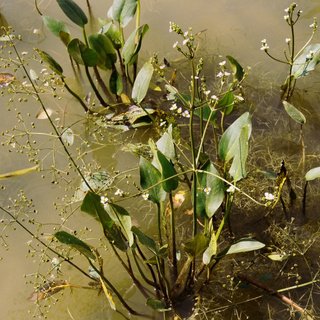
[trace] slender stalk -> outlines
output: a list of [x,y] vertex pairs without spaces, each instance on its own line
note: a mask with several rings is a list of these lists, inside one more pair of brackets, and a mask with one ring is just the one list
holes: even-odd
[[162,219],[162,215],[160,203],[157,203],[158,219],[158,235],[160,247],[164,246],[163,245],[161,231]]
[[104,282],[108,285],[118,298],[122,304],[131,314],[136,315],[143,316],[143,315],[137,312],[130,307],[125,301],[120,294],[112,284],[108,280],[93,264],[89,258],[88,260],[92,268],[97,272]]
[[94,83],[90,74],[89,69],[86,65],[85,67],[85,70],[86,74],[91,86],[95,93],[95,94],[103,107],[105,107],[105,108],[109,106],[104,100],[97,89]]
[[35,7],[39,14],[42,16],[42,14],[38,7],[37,2],[37,0],[35,0]]
[[292,77],[291,77],[293,65],[294,65],[294,57],[295,43],[294,24],[292,18],[292,12],[290,15],[290,25],[292,37],[291,46],[290,64],[289,73],[289,80],[286,99],[287,101],[292,94],[293,89],[293,87],[291,91],[292,81]]
[[90,114],[90,110],[79,96],[73,91],[72,91],[65,81],[63,77],[61,77],[61,79],[64,85],[68,92],[78,100],[85,111],[85,112],[89,112]]
[[173,201],[172,193],[170,193],[169,196],[171,211],[171,232],[172,250],[172,258],[173,272],[174,282],[178,276],[177,264],[176,249],[176,238],[175,233],[176,235],[175,224],[175,217]]

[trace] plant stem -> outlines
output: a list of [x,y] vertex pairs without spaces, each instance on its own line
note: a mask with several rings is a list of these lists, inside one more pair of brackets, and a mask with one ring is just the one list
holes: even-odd
[[39,14],[42,16],[42,14],[38,7],[37,2],[37,0],[35,0],[35,7]]
[[158,232],[159,244],[161,248],[163,245],[161,231],[162,219],[162,215],[160,203],[157,202],[158,219]]
[[90,74],[89,69],[86,65],[85,68],[85,70],[86,74],[91,86],[95,93],[102,106],[106,108],[108,107],[108,105],[104,100],[97,89],[94,83]]
[[73,91],[72,91],[65,81],[63,77],[61,77],[61,79],[64,85],[68,92],[78,100],[85,111],[86,112],[90,112],[88,113],[92,112],[90,110],[79,96]]
[[173,282],[175,282],[178,276],[177,263],[177,259],[176,254],[177,256],[176,249],[176,240],[175,233],[176,235],[175,224],[175,217],[173,201],[172,193],[170,192],[169,196],[171,211],[171,232],[172,250],[172,255],[173,273],[173,278],[174,278]]

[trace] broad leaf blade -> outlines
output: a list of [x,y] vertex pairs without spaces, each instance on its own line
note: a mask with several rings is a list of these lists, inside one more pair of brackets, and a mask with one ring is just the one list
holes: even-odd
[[285,109],[288,114],[292,119],[298,123],[302,124],[306,123],[306,119],[304,115],[297,109],[292,105],[286,101],[284,101],[286,100],[282,101]]
[[88,19],[83,11],[74,1],[70,0],[57,0],[57,2],[60,7],[67,17],[72,21],[79,26],[83,28],[88,23]]
[[132,245],[134,241],[133,235],[131,229],[131,218],[129,214],[123,207],[113,204],[106,204],[105,209],[108,214],[117,225],[120,226],[129,242],[129,246],[133,246]]
[[117,27],[111,22],[101,19],[99,19],[99,24],[100,22],[101,30],[98,32],[107,36],[112,43],[115,49],[119,49],[122,47],[121,38],[121,34]]
[[62,243],[68,245],[72,248],[75,249],[89,259],[94,260],[97,258],[95,256],[88,245],[79,239],[72,235],[64,231],[59,231],[54,234],[55,237]]
[[121,26],[124,27],[131,21],[135,14],[137,8],[137,4],[138,0],[114,0],[112,7],[112,15],[114,20],[118,22],[120,22]]
[[244,74],[244,70],[241,66],[237,61],[237,60],[232,57],[233,56],[228,55],[226,56],[230,64],[233,71],[233,74],[238,81],[240,82],[243,78]]
[[196,257],[206,250],[208,246],[208,241],[206,237],[202,234],[198,234],[190,241],[184,244],[184,250],[188,255],[189,256]]
[[306,181],[310,181],[320,177],[320,167],[317,167],[312,169],[307,172],[305,178],[306,176]]
[[167,309],[162,301],[158,300],[155,300],[151,298],[148,298],[146,302],[146,305],[159,312],[163,312],[171,310],[171,308]]
[[[294,66],[293,64],[291,75],[296,79],[307,75],[310,71],[314,70],[316,66],[319,62],[320,44],[314,44],[307,47],[306,47],[299,57],[294,61]],[[310,57],[310,52],[313,51],[314,55],[312,59]]]
[[117,94],[118,96],[122,96],[121,95],[123,91],[123,86],[122,79],[121,75],[116,71],[118,70],[114,70],[111,75],[110,77],[109,84],[110,90],[113,94]]
[[266,246],[265,245],[265,244],[253,239],[248,238],[246,239],[242,239],[232,244],[227,252],[227,254],[230,254],[239,253],[251,251],[258,250]]
[[211,261],[212,256],[216,255],[217,251],[217,245],[216,236],[214,232],[212,232],[212,233],[208,248],[207,248],[203,254],[203,260],[202,260],[204,264],[208,265]]
[[67,33],[70,33],[68,29],[65,25],[65,24],[58,20],[54,18],[46,16],[42,16],[43,21],[46,26],[54,35],[58,37],[61,30]]
[[132,92],[132,99],[138,104],[142,103],[141,102],[145,97],[146,96],[153,73],[154,70],[152,65],[150,61],[147,61],[143,66],[139,72],[135,81],[134,84]]
[[88,67],[92,67],[96,65],[98,58],[98,56],[96,52],[88,47],[81,41],[78,39],[74,39],[68,44],[67,48],[68,52],[73,58],[77,63],[84,65]]
[[[154,167],[151,163],[144,158],[140,156],[140,184],[143,190],[149,189],[152,186],[161,181],[161,174],[158,169]],[[149,190],[149,200],[156,203],[159,203],[164,200],[166,196],[166,192],[163,189],[161,184],[160,184],[155,187]]]
[[[161,170],[162,180],[164,180],[169,178],[177,174],[172,163],[160,152],[158,150],[157,154],[159,161],[161,165]],[[179,181],[177,176],[175,177],[163,182],[162,186],[165,191],[169,193],[176,189],[178,187]]]
[[103,229],[109,229],[113,227],[114,222],[105,210],[103,206],[100,201],[102,201],[101,200],[100,196],[96,194],[89,191],[86,195],[83,201],[81,208],[82,211],[87,213],[97,220],[102,224]]
[[47,53],[39,49],[35,49],[39,54],[41,58],[47,65],[52,71],[56,72],[59,76],[63,76],[63,70],[61,66]]
[[114,48],[112,43],[108,37],[102,34],[93,34],[89,36],[89,42],[91,47],[97,54],[97,63],[100,68],[104,70],[111,70],[114,64],[116,63],[117,59],[116,52]]

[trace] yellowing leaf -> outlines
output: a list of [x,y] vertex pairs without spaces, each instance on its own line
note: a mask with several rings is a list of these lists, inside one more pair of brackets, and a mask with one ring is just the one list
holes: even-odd
[[122,93],[121,96],[121,98],[122,102],[126,104],[126,103],[129,104],[131,103],[130,99],[126,94]]
[[49,117],[52,115],[53,111],[53,110],[49,108],[45,110],[47,111],[47,115],[44,110],[41,110],[37,113],[36,118],[39,119],[45,119],[49,118],[47,116],[48,113]]
[[12,83],[12,82],[16,80],[15,76],[9,73],[0,73],[0,87],[3,87],[7,86]]
[[41,165],[39,165],[26,169],[19,170],[3,174],[0,175],[0,180],[2,179],[6,179],[21,176],[30,173],[37,170],[40,166]]
[[100,281],[102,285],[103,290],[109,302],[112,309],[115,310],[116,310],[116,307],[111,294],[109,292],[102,278],[100,276]]

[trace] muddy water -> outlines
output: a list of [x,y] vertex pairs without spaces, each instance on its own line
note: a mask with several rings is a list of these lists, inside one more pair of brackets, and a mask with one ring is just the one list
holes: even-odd
[[[286,79],[286,71],[260,51],[261,39],[266,38],[272,54],[282,58],[286,38],[290,36],[289,30],[283,18],[285,11],[282,11],[292,3],[282,0],[261,1],[251,0],[238,1],[232,0],[213,1],[203,0],[198,1],[182,0],[141,0],[141,22],[149,24],[150,28],[144,40],[140,61],[147,60],[155,51],[161,60],[164,56],[174,66],[184,67],[183,62],[177,60],[181,56],[171,47],[178,38],[169,32],[169,20],[178,24],[185,30],[192,25],[194,32],[206,30],[201,36],[199,52],[207,61],[206,74],[213,79],[215,74],[214,67],[222,59],[217,56],[233,55],[244,66],[252,66],[247,86],[248,94],[257,107],[254,121],[256,128],[261,135],[257,139],[261,144],[263,140],[262,131],[266,132],[266,138],[273,132],[279,112],[277,106],[279,98],[278,91],[279,85]],[[25,285],[24,274],[34,274],[37,270],[37,260],[31,257],[25,258],[28,248],[26,243],[31,238],[19,228],[15,231],[7,229],[3,233],[9,245],[7,253],[2,246],[0,256],[4,258],[0,263],[0,295],[1,319],[18,319],[27,318],[28,309],[32,314],[36,311],[32,302],[25,300],[33,290],[33,285]],[[23,41],[19,46],[19,51],[31,52],[33,47],[38,47],[52,55],[59,62],[69,75],[68,81],[72,82],[72,75],[63,45],[45,29],[33,5],[33,1],[22,1],[12,0],[1,3],[1,12],[11,26],[23,37]],[[57,222],[56,213],[51,204],[64,192],[50,183],[50,175],[41,180],[40,173],[2,182],[6,189],[1,191],[0,197],[3,207],[10,204],[9,197],[15,198],[22,188],[28,197],[33,199],[36,208],[39,212],[38,221]],[[59,296],[59,302],[55,305],[50,301],[52,311],[48,315],[48,319],[122,319],[122,317],[112,312],[104,297],[96,298],[97,292],[74,289],[71,294],[66,292],[65,297]],[[310,127],[306,126],[309,155],[317,152],[319,137],[316,120],[320,116],[316,106],[318,98],[313,85],[320,80],[316,70],[310,81],[300,80],[301,89],[297,94],[298,105],[305,108]],[[116,279],[122,295],[139,310],[144,310],[144,302],[135,287],[131,287],[123,271],[118,268],[116,262],[112,259],[106,263],[109,278]],[[129,155],[117,154],[112,157],[115,147],[111,146],[102,151],[94,152],[86,159],[100,163],[105,170],[114,167],[119,170],[129,169],[136,159]],[[310,34],[310,26],[314,16],[319,16],[320,9],[317,0],[297,1],[303,13],[297,32],[297,44],[303,44]],[[270,165],[267,169],[276,170],[282,152],[289,152],[294,163],[299,163],[298,158],[292,150],[295,146],[285,141],[298,141],[287,136],[278,143],[269,142],[270,152],[276,154],[279,159],[272,159],[262,155],[261,165],[265,170],[269,160]],[[0,153],[1,173],[23,168],[30,166],[26,157],[15,152],[9,153],[5,146]],[[66,23],[73,36],[81,38],[81,32],[62,14],[54,0],[39,3],[40,10],[46,15],[58,18]],[[48,100],[57,112],[57,117],[61,117],[61,109],[68,103],[67,122],[71,123],[79,118],[79,110],[76,105],[66,99],[59,104],[48,96]],[[15,113],[6,111],[5,103],[10,98],[6,95],[1,101],[1,118],[7,120],[1,124],[1,131],[9,129],[16,124]],[[92,1],[92,14],[97,17],[106,18],[111,1]],[[73,218],[68,226],[73,229],[96,226],[87,216],[79,214],[81,221]],[[150,207],[143,202],[143,210],[135,215],[143,227],[150,227],[148,214]],[[32,102],[22,106],[34,117],[38,113],[39,107]],[[72,283],[85,283],[83,277],[66,268],[64,272],[72,274]],[[296,128],[285,120],[279,120],[278,125],[282,127],[293,126],[293,130],[283,134],[294,135]],[[37,132],[47,131],[47,123],[36,120]],[[189,78],[188,71],[178,71],[177,81],[183,83],[183,77]],[[308,218],[316,219],[316,210],[310,210]],[[85,10],[85,0],[76,2]],[[97,22],[93,20],[90,28],[94,29]],[[82,132],[84,128],[79,125],[77,133]],[[34,29],[40,29],[40,35],[34,33]],[[93,234],[92,238],[99,238],[99,233]],[[320,36],[316,35],[315,42],[320,41]],[[52,227],[46,230],[52,232]],[[314,160],[310,165],[315,166]]]

